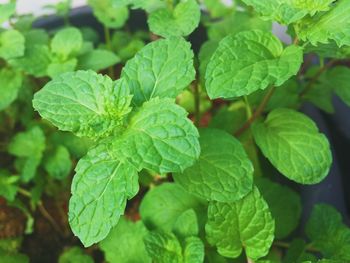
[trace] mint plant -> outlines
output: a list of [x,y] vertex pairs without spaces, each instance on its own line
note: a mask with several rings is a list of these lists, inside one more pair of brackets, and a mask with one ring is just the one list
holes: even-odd
[[[318,184],[328,176],[333,161],[331,143],[314,121],[299,109],[307,101],[326,113],[334,113],[332,101],[334,94],[350,106],[350,70],[347,64],[350,54],[350,4],[349,0],[295,1],[270,0],[266,1],[240,0],[228,5],[212,0],[121,0],[88,0],[92,13],[103,28],[103,39],[94,28],[72,25],[69,15],[71,1],[63,1],[49,8],[63,18],[64,25],[53,32],[32,27],[35,17],[17,15],[15,1],[0,5],[0,23],[7,22],[8,26],[0,29],[0,118],[0,200],[8,216],[0,229],[0,256],[7,262],[41,261],[26,246],[40,234],[40,220],[44,220],[61,243],[46,262],[156,262],[160,263],[241,262],[257,263],[320,262],[327,263],[350,262],[350,229],[342,215],[329,204],[317,203],[311,211],[305,211],[297,186]],[[148,31],[129,29],[128,19],[133,17],[134,9],[147,14]],[[273,22],[286,26],[292,43],[283,43],[271,30]],[[199,47],[190,42],[197,28],[209,37]],[[309,214],[307,224],[300,223],[302,214]],[[11,218],[19,218],[18,227],[12,227]]]

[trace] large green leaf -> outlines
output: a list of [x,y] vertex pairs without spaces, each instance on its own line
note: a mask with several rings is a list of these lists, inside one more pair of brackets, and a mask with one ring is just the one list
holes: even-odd
[[209,203],[208,214],[208,221],[206,227],[207,239],[209,243],[217,247],[219,254],[231,258],[235,258],[239,256],[244,248],[247,256],[255,260],[267,254],[274,238],[274,221],[269,211],[267,204],[256,187],[253,191],[242,199],[235,202],[223,203],[213,201]]
[[296,27],[297,34],[300,39],[307,41],[316,46],[320,43],[329,43],[331,39],[336,42],[339,47],[345,45],[350,46],[350,2],[347,0],[338,0],[334,5],[329,11],[318,17],[311,19],[306,19]]
[[199,135],[197,130],[191,121],[186,117],[187,113],[184,109],[174,103],[172,99],[164,99],[154,98],[144,104],[131,118],[127,129],[122,136],[120,141],[115,143],[120,150],[139,171],[143,168],[151,170],[161,174],[171,172],[181,172],[188,167],[192,165],[199,156],[200,151],[200,147],[198,139]]
[[24,37],[19,31],[15,30],[5,30],[7,31],[0,32],[0,58],[2,58],[6,60],[18,57],[23,56],[25,51],[25,39]]
[[258,12],[262,14],[263,18],[278,22],[282,24],[289,24],[297,21],[308,15],[314,16],[318,11],[329,11],[331,3],[335,2],[335,0],[306,0],[302,1],[298,0],[267,0],[263,1],[257,0],[241,0],[246,4],[253,7]]
[[287,237],[298,225],[301,214],[301,199],[297,193],[286,186],[275,183],[265,178],[258,177],[254,180],[257,186],[268,205],[272,215],[275,221],[275,234],[276,238],[281,239]]
[[90,150],[86,156],[79,161],[75,169],[76,173],[72,183],[72,196],[69,203],[69,222],[73,232],[77,236],[85,246],[89,246],[100,241],[106,237],[112,228],[117,224],[120,217],[124,212],[127,200],[133,197],[138,191],[138,181],[137,172],[133,166],[127,162],[120,159],[119,154],[110,149],[110,142],[107,141]]
[[193,54],[190,43],[181,38],[174,38],[156,41],[149,44],[136,54],[134,58],[128,61],[122,71],[122,75],[130,89],[131,93],[134,94],[133,103],[139,105],[153,97],[165,97],[174,98],[195,79],[195,70],[193,64]]
[[266,88],[271,85],[280,86],[287,80],[298,72],[300,66],[303,60],[301,48],[293,45],[284,49],[280,40],[269,32],[265,32],[257,30],[243,32],[229,36],[223,39],[214,53],[207,67],[206,76],[206,88],[210,98],[230,98],[244,95],[248,95],[257,90]]
[[306,227],[306,231],[307,235],[312,241],[313,246],[317,249],[319,249],[326,258],[336,259],[339,260],[343,260],[342,262],[350,262],[350,228],[343,223],[341,214],[334,208],[328,205],[324,204],[318,204],[313,209]]
[[200,20],[200,8],[196,0],[180,0],[174,9],[170,10],[166,8],[156,10],[149,15],[148,20],[148,24],[152,32],[163,37],[178,36],[186,36],[190,34],[198,25]]
[[122,217],[119,221],[116,227],[113,228],[109,234],[99,245],[105,255],[107,261],[112,263],[114,262],[133,263],[137,262],[142,263],[150,263],[151,261],[146,251],[145,245],[143,241],[148,232],[141,220],[136,223],[129,221]]
[[327,72],[326,75],[327,80],[326,80],[328,87],[329,87],[333,88],[336,94],[349,106],[350,106],[350,70],[348,67],[344,66],[336,66]]
[[255,140],[262,152],[281,173],[290,179],[303,184],[314,184],[320,182],[328,174],[332,161],[332,156],[328,140],[323,134],[319,133],[318,129],[313,121],[303,114],[293,110],[280,108],[272,111],[264,122],[260,122],[253,126],[253,132]]
[[107,76],[103,76],[91,71],[76,71],[78,72],[67,73],[63,74],[46,84],[43,89],[36,93],[33,100],[33,105],[42,117],[50,121],[61,130],[74,132],[77,136],[84,136],[95,137],[106,136],[116,132],[117,127],[123,123],[124,116],[130,111],[129,104],[131,100],[127,87],[122,84],[123,80],[119,80],[114,82]]
[[200,139],[201,153],[199,158],[194,165],[186,169],[183,173],[173,174],[176,183],[178,183],[190,193],[195,194],[207,200],[212,200],[224,202],[235,201],[242,198],[251,191],[253,183],[253,166],[239,141],[227,133],[216,129],[202,129],[200,132]]
[[194,209],[189,209],[185,211],[176,219],[172,230],[175,235],[183,239],[184,239],[191,236],[197,236],[199,231],[198,226],[198,222],[196,213]]
[[189,209],[194,209],[198,216],[198,220],[204,220],[203,215],[205,208],[201,200],[189,194],[176,184],[172,183],[165,183],[152,189],[146,194],[141,203],[140,210],[141,218],[148,228],[153,229],[157,228],[166,231],[171,231],[179,217],[186,211]]
[[0,111],[8,107],[11,103],[15,101],[18,95],[18,93],[22,85],[22,76],[20,72],[14,71],[10,69],[5,68],[1,68],[3,69],[0,69],[0,85],[1,89],[0,98]]

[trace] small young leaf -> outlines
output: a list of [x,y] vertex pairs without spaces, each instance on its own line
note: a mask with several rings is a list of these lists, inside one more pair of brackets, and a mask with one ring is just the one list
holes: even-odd
[[72,247],[62,253],[59,258],[58,263],[78,263],[76,262],[83,263],[94,263],[94,260],[89,255],[85,254],[81,248],[79,247]]
[[1,68],[3,69],[0,69],[0,85],[1,89],[0,96],[0,111],[8,107],[12,102],[16,100],[19,91],[22,85],[22,76],[20,72],[14,71],[10,69],[5,68]]
[[133,103],[139,105],[148,100],[154,97],[161,97],[174,98],[195,79],[195,70],[193,64],[193,53],[191,49],[191,45],[183,39],[174,37],[169,39],[155,41],[149,44],[136,54],[134,58],[128,61],[122,71],[122,75],[130,89],[131,93],[134,94]]
[[271,85],[280,86],[292,76],[296,74],[302,62],[302,48],[293,45],[283,49],[282,43],[272,33],[255,30],[253,31],[247,31],[225,37],[219,44],[219,46],[213,55],[207,67],[206,76],[206,87],[209,97],[213,99],[218,98],[230,98],[244,95],[248,95],[257,90],[266,88]]
[[71,27],[69,28],[65,28],[57,32],[53,38],[51,42],[51,49],[52,53],[56,55],[63,61],[67,60],[68,58],[73,57],[79,52],[82,46],[83,42],[83,40],[81,32],[76,28]]
[[327,258],[342,260],[346,262],[350,261],[350,228],[343,224],[341,214],[334,208],[328,205],[324,204],[317,204],[313,209],[306,227],[306,231],[307,235],[312,241],[313,246],[321,251],[323,255]]
[[43,77],[48,75],[48,68],[51,62],[51,56],[48,45],[31,45],[26,47],[25,52],[23,56],[15,59],[12,59],[8,62],[14,67],[22,70],[28,74],[37,77]]
[[5,170],[0,170],[0,196],[4,197],[6,200],[10,201],[14,201],[15,198],[17,193],[18,187],[17,183],[19,179],[19,177],[17,176],[12,176]]
[[188,167],[192,165],[199,156],[200,151],[200,147],[198,139],[199,135],[197,129],[193,124],[186,116],[187,114],[184,109],[175,104],[172,99],[162,99],[154,98],[144,104],[131,118],[128,127],[122,136],[121,140],[117,146],[120,150],[138,170],[144,169],[148,169],[156,172],[162,174],[170,172],[181,172]]
[[129,16],[129,12],[128,9],[123,1],[107,0],[88,0],[88,4],[90,5],[93,10],[93,13],[96,18],[105,26],[109,28],[119,28],[123,26],[127,20]]
[[153,262],[162,263],[183,263],[182,247],[180,243],[174,234],[157,231],[158,232],[151,232],[146,236],[144,240],[147,251]]
[[332,156],[328,140],[323,134],[319,133],[318,129],[314,122],[306,116],[301,113],[288,109],[276,109],[269,114],[265,122],[256,123],[253,127],[254,138],[261,151],[280,172],[291,180],[304,184],[314,184],[323,180],[328,173],[332,162]]
[[128,91],[122,83],[123,79],[114,82],[107,76],[103,76],[91,71],[76,71],[78,72],[67,73],[63,74],[46,84],[40,91],[35,94],[33,101],[33,105],[42,117],[50,121],[61,130],[74,132],[78,136],[86,136],[94,138],[99,137],[103,137],[112,134],[123,122],[124,117],[130,110],[129,105],[131,98]]
[[149,15],[148,22],[149,27],[152,32],[163,37],[180,36],[186,36],[190,34],[198,25],[200,20],[200,8],[196,1],[197,0],[180,0],[179,2],[173,10],[170,10],[166,8],[156,10]]
[[167,5],[166,1],[162,0],[146,0],[148,1],[142,0],[130,0],[129,2],[132,4],[134,9],[140,9],[138,8],[144,9],[147,13],[151,13],[158,9],[165,8]]
[[117,224],[120,217],[124,212],[126,201],[136,195],[138,189],[137,172],[133,166],[117,157],[118,154],[109,149],[110,142],[105,142],[90,150],[86,156],[79,161],[75,169],[76,173],[72,183],[72,196],[69,203],[69,222],[73,232],[82,242],[86,247],[98,242],[105,238],[113,227]]
[[21,178],[24,182],[28,182],[30,180],[35,176],[36,170],[39,165],[41,161],[43,152],[45,148],[45,137],[44,133],[40,127],[35,126],[24,132],[17,133],[12,139],[8,147],[8,152],[18,158],[16,163],[17,169],[21,171]]
[[199,158],[194,165],[186,169],[183,173],[173,174],[176,183],[178,183],[189,192],[197,195],[209,201],[212,200],[223,202],[227,202],[239,200],[252,190],[253,180],[253,166],[239,141],[232,136],[222,131],[214,129],[202,129],[200,132],[200,139],[201,153]]
[[98,49],[89,52],[83,55],[78,58],[78,68],[83,70],[87,70],[90,69],[95,71],[99,71],[103,69],[107,68],[116,64],[120,61],[120,58],[113,53],[113,52],[106,50],[98,50]]
[[0,58],[7,60],[14,58],[19,57],[24,55],[25,47],[25,39],[23,35],[19,32],[15,30],[5,30],[7,31],[0,32]]
[[73,72],[76,68],[78,62],[76,58],[74,58],[64,61],[54,61],[49,64],[47,68],[47,75],[51,77],[51,78],[55,78],[64,73]]
[[189,209],[194,209],[198,216],[198,219],[203,221],[205,215],[202,215],[206,209],[201,200],[189,194],[176,184],[172,183],[165,183],[154,188],[148,192],[141,202],[140,211],[141,218],[148,228],[153,229],[157,228],[166,231],[171,231],[173,228],[176,221],[183,213]]
[[274,221],[268,209],[268,205],[260,194],[257,188],[254,188],[252,192],[237,202],[223,203],[213,201],[209,203],[208,214],[208,221],[206,225],[207,240],[213,245],[217,247],[219,254],[231,258],[235,258],[240,255],[244,246],[246,254],[249,258],[256,259],[265,256],[268,252],[274,237]]
[[296,27],[297,34],[300,39],[306,41],[310,41],[312,45],[316,46],[320,43],[329,43],[330,40],[334,40],[339,47],[345,45],[350,46],[350,2],[346,0],[339,0],[341,1],[336,1],[330,10],[319,17],[315,19],[308,19]]
[[297,21],[308,15],[308,14],[312,16],[321,11],[327,11],[330,9],[330,5],[336,0],[316,0],[318,1],[310,0],[303,1],[295,0],[290,0],[286,1],[280,0],[268,0],[264,1],[256,0],[243,0],[244,3],[248,5],[253,7],[258,12],[262,14],[263,18],[278,22],[287,25]]
[[271,213],[275,221],[275,234],[276,238],[281,239],[286,237],[297,227],[301,214],[301,200],[298,194],[286,186],[281,185],[273,182],[265,178],[258,177],[254,180],[257,186],[268,205]]
[[185,239],[185,245],[184,243],[185,249],[183,253],[184,255],[184,263],[203,263],[204,261],[205,254],[204,245],[201,239],[197,237],[193,236]]
[[146,251],[145,245],[143,241],[148,232],[147,230],[141,221],[135,223],[127,220],[123,217],[121,217],[116,227],[115,226],[104,240],[100,242],[99,246],[104,253],[107,261],[112,263],[113,262],[119,262],[132,263],[136,262],[143,263],[150,263],[151,261]]
[[50,154],[44,165],[46,170],[50,176],[56,179],[61,180],[67,177],[71,171],[72,165],[69,152],[66,147],[59,145],[52,154]]
[[187,209],[189,210],[184,211],[176,220],[173,227],[173,233],[179,237],[184,239],[187,237],[193,236],[197,236],[198,234],[199,229],[198,228],[198,224],[196,212],[192,209]]

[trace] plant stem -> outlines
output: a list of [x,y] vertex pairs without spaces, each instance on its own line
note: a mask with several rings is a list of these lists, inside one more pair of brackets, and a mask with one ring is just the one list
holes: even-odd
[[275,87],[271,87],[268,91],[265,96],[256,110],[252,115],[244,124],[239,130],[235,132],[234,136],[239,136],[247,130],[258,117],[260,117],[264,110],[266,106],[273,94],[275,90]]
[[252,117],[252,109],[251,109],[248,97],[245,95],[244,97],[246,112],[247,110],[247,115],[248,119]]
[[198,81],[195,81],[193,86],[194,88],[194,96],[195,110],[194,114],[195,120],[195,124],[198,128],[200,124],[200,99],[199,86],[197,82]]
[[247,263],[254,263],[254,261],[252,259],[247,256],[246,255]]
[[294,41],[293,39],[293,44],[296,45],[298,45],[299,41],[298,37],[295,37]]
[[323,73],[337,61],[335,60],[331,60],[326,64],[322,66],[322,64],[319,70],[310,81],[306,87],[304,89],[299,95],[300,98],[304,97],[312,88],[313,86],[317,81],[322,74]]
[[[110,31],[108,27],[104,26],[105,41],[107,46],[108,50],[112,52],[113,50],[112,51],[111,38]],[[108,68],[109,72],[109,76],[114,80],[115,80],[115,77],[114,68],[115,67],[111,66]]]
[[[64,235],[62,233],[62,231],[56,222],[50,214],[46,209],[43,204],[41,200],[37,203],[38,207],[38,208],[43,217],[47,220],[57,233],[62,237],[64,237]],[[18,193],[19,193],[28,198],[31,198],[32,196],[30,192],[25,189],[21,188],[18,188]]]

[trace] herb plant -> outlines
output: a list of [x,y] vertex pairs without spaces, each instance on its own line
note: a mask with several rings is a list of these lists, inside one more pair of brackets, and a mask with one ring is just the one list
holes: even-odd
[[[69,18],[70,0],[49,7],[65,20],[63,27],[53,31],[32,27],[35,17],[17,15],[15,1],[0,5],[0,23],[9,22],[9,26],[0,30],[0,193],[9,218],[12,213],[20,213],[23,218],[16,233],[5,220],[1,229],[0,256],[6,262],[29,262],[25,241],[38,230],[38,219],[44,218],[63,242],[57,252],[58,262],[103,262],[96,251],[102,251],[106,262],[212,263],[231,262],[281,263],[304,262],[350,262],[350,228],[343,222],[342,215],[329,204],[319,203],[313,207],[306,224],[300,224],[303,207],[296,184],[310,185],[319,183],[328,175],[332,162],[330,143],[311,118],[298,110],[308,101],[327,113],[333,113],[332,97],[334,93],[350,107],[350,69],[345,65],[350,56],[350,0],[265,0],[242,0],[226,5],[217,0],[119,0],[88,0],[93,15],[104,27],[104,41],[93,27],[74,27]],[[130,30],[127,23],[133,8],[146,11],[149,30]],[[271,32],[273,22],[286,26],[293,43],[285,44]],[[208,39],[197,48],[188,41],[199,32],[207,32]],[[49,202],[68,204],[68,209],[47,209]],[[58,222],[57,214],[68,215],[68,222]]]

